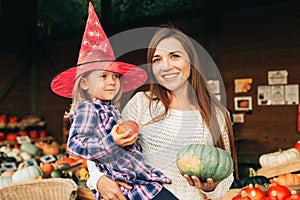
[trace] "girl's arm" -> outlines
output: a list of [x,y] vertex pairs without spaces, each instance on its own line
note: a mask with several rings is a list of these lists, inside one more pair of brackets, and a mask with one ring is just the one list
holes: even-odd
[[106,163],[114,160],[122,156],[125,151],[120,147],[116,145],[112,136],[110,133],[107,133],[103,126],[99,125],[99,117],[92,103],[82,103],[75,109],[71,119],[71,125],[69,137],[68,142],[68,153],[72,155],[84,158],[88,160],[92,160],[97,161],[102,163]]

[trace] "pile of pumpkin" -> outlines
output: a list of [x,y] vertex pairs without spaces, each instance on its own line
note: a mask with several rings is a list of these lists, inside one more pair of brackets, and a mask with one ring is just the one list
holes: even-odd
[[[35,179],[50,178],[70,178],[80,185],[85,185],[87,179],[89,175],[87,169],[86,160],[79,158],[72,157],[65,154],[65,148],[61,145],[54,141],[50,143],[42,141],[40,141],[33,143],[22,143],[20,146],[16,145],[12,147],[9,145],[0,147],[0,164],[15,163],[18,169],[6,169],[0,173],[0,187],[8,186],[9,184],[25,182]],[[42,157],[51,156],[52,160],[46,161],[42,161]]]
[[[300,200],[300,196],[295,189],[300,187],[300,174],[294,173],[296,174],[290,173],[282,174],[275,177],[269,179],[264,176],[256,176],[255,170],[249,167],[249,177],[246,177],[239,180],[235,180],[230,188],[241,188],[238,195],[232,198],[232,200],[292,200]],[[293,147],[286,150],[280,150],[275,152],[264,154],[259,157],[259,162],[262,167],[266,169],[283,166],[283,165],[299,161],[300,157],[300,140]]]

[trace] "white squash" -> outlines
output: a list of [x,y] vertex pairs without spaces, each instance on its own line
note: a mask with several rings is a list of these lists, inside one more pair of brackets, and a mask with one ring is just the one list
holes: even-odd
[[42,169],[36,166],[29,166],[21,169],[18,169],[13,175],[12,177],[12,181],[13,183],[17,183],[29,181],[43,175]]
[[12,182],[12,177],[10,176],[1,176],[0,179],[0,188],[11,184]]
[[262,168],[266,168],[275,167],[286,164],[294,162],[300,160],[300,152],[295,148],[289,148],[291,149],[283,150],[279,150],[279,151],[266,154],[262,154],[259,158],[259,162]]

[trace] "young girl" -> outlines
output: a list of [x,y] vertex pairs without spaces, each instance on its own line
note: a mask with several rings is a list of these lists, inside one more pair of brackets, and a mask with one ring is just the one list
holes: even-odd
[[[130,131],[125,132],[125,134],[117,134],[118,121],[121,117],[116,104],[120,99],[123,86],[123,91],[127,91],[135,89],[143,84],[147,80],[147,75],[145,71],[133,65],[116,61],[109,43],[90,2],[88,21],[83,39],[79,57],[78,66],[67,70],[59,74],[53,79],[51,87],[54,92],[65,97],[73,96],[73,102],[70,111],[70,121],[71,125],[68,141],[68,153],[75,156],[84,158],[93,161],[97,167],[99,171],[105,174],[110,178],[116,181],[124,182],[132,186],[132,190],[121,186],[121,191],[127,199],[141,200],[152,199],[178,199],[167,190],[162,187],[162,183],[171,183],[171,180],[159,171],[149,166],[144,164],[144,159],[141,151],[141,147],[134,142],[137,140],[137,134],[127,138]],[[65,85],[73,85],[73,91],[67,90],[58,83]],[[95,199],[100,199],[101,195],[94,190],[95,195]],[[76,72],[73,80],[69,74]]]

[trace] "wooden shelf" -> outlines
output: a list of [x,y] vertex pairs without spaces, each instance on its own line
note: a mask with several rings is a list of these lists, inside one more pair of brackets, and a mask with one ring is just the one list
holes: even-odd
[[261,168],[257,170],[257,175],[261,175],[266,177],[269,178],[274,177],[279,175],[288,173],[293,172],[300,171],[300,160],[292,163],[288,163],[288,164],[275,167],[271,168]]

